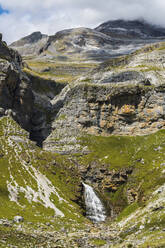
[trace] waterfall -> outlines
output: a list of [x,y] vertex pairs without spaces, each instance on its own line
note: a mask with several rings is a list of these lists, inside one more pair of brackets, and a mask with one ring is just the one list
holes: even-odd
[[82,183],[84,187],[84,194],[86,209],[86,216],[94,222],[100,222],[105,221],[106,216],[106,212],[104,207],[101,201],[97,196],[92,187],[84,183]]

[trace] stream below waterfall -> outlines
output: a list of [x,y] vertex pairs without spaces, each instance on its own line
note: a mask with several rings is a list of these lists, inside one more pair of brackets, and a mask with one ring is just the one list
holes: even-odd
[[92,187],[84,183],[82,183],[84,187],[84,195],[86,210],[86,214],[87,218],[88,218],[94,222],[101,222],[105,221],[106,217],[106,213],[105,208],[102,203],[100,199],[98,197],[94,191]]

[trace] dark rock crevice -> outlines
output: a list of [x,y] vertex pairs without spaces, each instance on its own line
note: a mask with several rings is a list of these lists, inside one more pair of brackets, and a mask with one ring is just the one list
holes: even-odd
[[31,82],[31,86],[34,97],[34,110],[32,114],[31,123],[30,139],[38,143],[36,144],[42,147],[43,140],[44,141],[51,132],[52,128],[52,118],[55,117],[56,113],[58,113],[59,109],[57,109],[55,114],[53,106],[51,102],[57,95],[59,95],[62,90],[66,85],[67,84],[60,83],[56,83],[55,81],[42,78],[29,74],[27,74]]

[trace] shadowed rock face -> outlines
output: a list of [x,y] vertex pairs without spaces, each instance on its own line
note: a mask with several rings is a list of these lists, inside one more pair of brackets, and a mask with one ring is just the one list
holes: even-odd
[[14,119],[16,119],[21,126],[26,129],[30,131],[31,127],[31,117],[33,110],[33,94],[31,88],[31,84],[28,78],[21,70],[22,64],[22,60],[19,54],[15,51],[7,47],[5,41],[4,43],[1,39],[0,44],[0,98],[1,116],[7,114],[12,115]]

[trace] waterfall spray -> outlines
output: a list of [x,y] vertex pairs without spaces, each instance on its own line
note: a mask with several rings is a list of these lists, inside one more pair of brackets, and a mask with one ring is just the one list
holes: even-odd
[[84,196],[86,208],[86,216],[94,222],[100,222],[105,221],[106,216],[106,212],[104,207],[101,201],[98,197],[94,191],[92,187],[84,183],[82,183],[84,187]]

